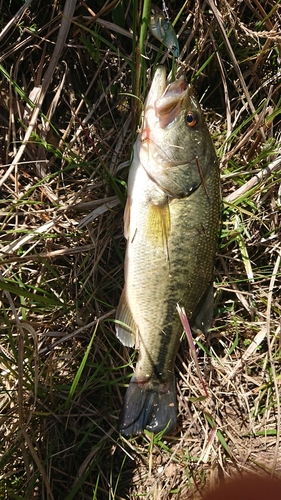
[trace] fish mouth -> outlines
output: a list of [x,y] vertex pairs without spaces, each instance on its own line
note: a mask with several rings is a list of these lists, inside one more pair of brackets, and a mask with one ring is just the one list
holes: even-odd
[[183,103],[185,102],[187,93],[189,92],[188,86],[186,82],[183,77],[182,77],[177,80],[167,85],[167,86],[162,96],[155,101],[154,106],[156,116],[159,120],[159,124],[161,128],[165,128],[172,123],[173,123],[180,113],[183,108]]
[[164,93],[167,87],[166,75],[167,71],[165,66],[161,65],[159,65],[156,69],[151,85],[146,101],[145,106],[145,111],[151,107],[152,106],[154,106],[154,102],[160,98]]
[[[157,67],[147,99],[144,112],[144,116],[147,117],[147,123],[145,125],[147,132],[150,120],[149,116],[154,115],[153,121],[155,126],[158,122],[158,126],[163,129],[172,123],[179,115],[184,106],[184,103],[190,87],[185,81],[184,76],[168,84],[166,74],[167,72],[166,67],[161,65]],[[149,134],[144,133],[145,137],[149,136]]]

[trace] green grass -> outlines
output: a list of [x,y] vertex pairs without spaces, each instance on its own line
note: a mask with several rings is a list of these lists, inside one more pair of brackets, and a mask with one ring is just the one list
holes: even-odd
[[[242,2],[220,5],[221,25],[212,11],[212,2],[200,10],[192,3],[168,9],[178,35],[181,53],[178,63],[147,31],[148,2],[128,4],[122,0],[117,6],[97,2],[92,14],[83,2],[75,7],[73,23],[68,26],[69,10],[60,33],[63,4],[31,3],[18,22],[14,16],[21,5],[12,0],[1,11],[0,122],[0,202],[0,284],[1,296],[0,347],[0,499],[15,499],[160,499],[198,498],[219,470],[230,476],[245,470],[281,476],[280,457],[280,227],[280,98],[279,34],[274,31],[281,18],[274,2],[246,4]],[[214,279],[216,287],[214,323],[207,340],[199,335],[194,339],[198,365],[210,397],[205,396],[195,362],[184,339],[176,363],[179,419],[177,432],[171,436],[148,433],[126,440],[117,433],[119,412],[138,352],[124,348],[115,337],[114,316],[122,288],[124,256],[123,217],[129,162],[143,104],[156,62],[164,63],[172,73],[185,74],[188,82],[194,82],[220,161],[223,198],[221,224]],[[40,106],[36,103],[34,90],[44,83],[44,95]]]

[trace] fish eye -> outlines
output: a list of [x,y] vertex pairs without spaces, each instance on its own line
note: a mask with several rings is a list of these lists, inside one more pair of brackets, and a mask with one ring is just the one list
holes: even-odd
[[188,111],[186,115],[186,122],[189,127],[193,127],[198,123],[198,119],[196,114],[192,111]]

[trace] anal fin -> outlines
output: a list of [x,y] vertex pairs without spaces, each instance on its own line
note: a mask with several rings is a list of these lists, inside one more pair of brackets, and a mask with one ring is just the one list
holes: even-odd
[[137,326],[134,320],[126,298],[126,291],[124,287],[121,295],[117,309],[116,316],[115,327],[116,331],[116,335],[122,344],[128,347],[134,347],[136,343],[136,336]]

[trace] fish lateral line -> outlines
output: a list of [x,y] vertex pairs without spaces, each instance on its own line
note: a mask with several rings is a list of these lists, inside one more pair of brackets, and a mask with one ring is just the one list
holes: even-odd
[[175,148],[183,150],[186,149],[184,147],[179,145],[173,144],[169,144],[169,147]]
[[135,228],[135,230],[131,240],[130,240],[131,242],[132,244],[136,236],[137,232],[137,228]]

